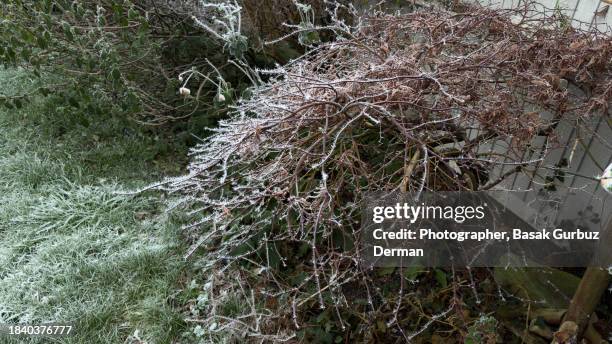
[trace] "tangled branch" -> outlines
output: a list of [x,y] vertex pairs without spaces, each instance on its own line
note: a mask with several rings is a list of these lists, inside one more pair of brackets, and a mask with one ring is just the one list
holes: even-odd
[[[416,319],[423,319],[428,326],[453,313],[460,305],[455,294],[474,287],[471,271],[465,272],[472,284],[457,283],[455,290],[442,296],[450,308],[437,315],[424,314],[408,287],[401,284],[399,295],[388,296],[380,290],[381,277],[359,265],[360,204],[366,192],[376,190],[428,191],[489,189],[511,175],[543,167],[546,150],[539,158],[522,159],[526,146],[535,136],[545,136],[548,148],[555,146],[554,127],[562,120],[575,120],[607,112],[612,92],[612,43],[609,38],[560,26],[557,18],[540,17],[529,20],[517,11],[470,8],[461,14],[440,10],[393,15],[378,13],[360,19],[350,34],[318,46],[303,57],[277,69],[259,71],[271,79],[234,107],[232,118],[222,121],[209,138],[193,149],[188,176],[169,180],[157,187],[170,192],[178,192],[197,205],[196,213],[205,214],[193,227],[203,229],[205,255],[221,273],[211,275],[210,293],[217,296],[208,306],[213,315],[205,322],[224,324],[222,330],[280,340],[312,321],[312,317],[330,311],[340,332],[348,328],[362,336],[368,336],[367,325],[382,317],[394,330],[388,335],[412,339],[424,330]],[[253,295],[244,294],[250,312],[229,319],[220,315],[218,307],[231,289],[255,290]],[[505,166],[511,168],[504,175],[492,176],[491,170]],[[503,141],[508,147],[503,153],[491,147]]]

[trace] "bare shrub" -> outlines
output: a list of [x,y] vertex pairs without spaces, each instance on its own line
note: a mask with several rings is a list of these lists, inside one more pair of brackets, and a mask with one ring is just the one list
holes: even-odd
[[[298,332],[308,340],[326,332],[360,342],[374,339],[412,339],[432,324],[456,332],[452,324],[465,306],[476,280],[487,273],[453,273],[453,286],[434,293],[427,287],[407,286],[402,274],[369,271],[359,264],[359,252],[354,247],[360,236],[360,203],[365,192],[376,190],[473,190],[493,188],[501,179],[489,177],[494,166],[512,165],[511,173],[525,173],[528,168],[541,166],[543,159],[520,160],[526,144],[537,135],[554,142],[553,128],[563,118],[577,119],[606,112],[612,92],[611,66],[612,42],[608,38],[563,27],[555,17],[528,18],[513,10],[491,10],[473,7],[461,13],[433,10],[393,15],[378,13],[356,20],[354,27],[336,26],[337,40],[322,44],[282,68],[258,71],[270,81],[254,89],[251,97],[242,99],[209,138],[193,149],[188,175],[154,186],[163,190],[185,194],[184,201],[196,204],[194,212],[204,216],[189,228],[201,229],[196,245],[204,248],[210,274],[203,303],[208,315],[191,319],[206,329],[205,334],[230,333],[259,340],[287,341]],[[511,143],[506,154],[495,153],[488,147],[497,140]],[[240,299],[234,313],[223,310],[230,297]],[[569,88],[582,88],[586,95],[569,92]]]

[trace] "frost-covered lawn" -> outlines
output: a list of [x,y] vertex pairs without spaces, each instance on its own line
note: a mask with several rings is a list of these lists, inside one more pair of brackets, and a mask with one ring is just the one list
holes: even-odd
[[[109,343],[140,342],[127,338],[135,334],[149,343],[169,343],[181,331],[183,324],[179,315],[171,306],[183,266],[181,256],[184,251],[178,233],[179,219],[163,214],[155,195],[127,196],[116,192],[145,185],[179,169],[172,155],[180,156],[171,145],[153,135],[145,135],[127,120],[91,117],[85,110],[56,108],[52,100],[36,98],[19,110],[0,109],[0,322],[36,323],[45,322],[72,322],[75,326],[76,336],[57,341],[63,343]],[[5,94],[29,87],[27,78],[21,73],[0,70],[0,87]],[[31,342],[50,343],[49,339]],[[17,339],[14,343],[25,343],[24,339]],[[10,342],[5,338],[0,338],[0,343]]]

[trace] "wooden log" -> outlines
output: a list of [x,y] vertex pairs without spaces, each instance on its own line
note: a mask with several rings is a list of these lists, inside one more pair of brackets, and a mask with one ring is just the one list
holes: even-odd
[[[598,267],[589,267],[582,278],[576,291],[571,301],[563,320],[564,324],[575,323],[577,326],[576,333],[578,341],[580,341],[591,320],[591,317],[600,301],[603,294],[608,288],[610,281],[610,275],[608,271]],[[605,232],[601,235],[603,242],[610,242],[612,229],[612,218],[608,223]],[[604,252],[605,256],[610,253]],[[608,259],[603,261],[609,261]]]

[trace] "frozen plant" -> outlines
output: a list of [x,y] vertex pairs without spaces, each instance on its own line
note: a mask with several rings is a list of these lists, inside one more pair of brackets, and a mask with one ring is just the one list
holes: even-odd
[[191,17],[197,25],[225,44],[231,55],[239,59],[242,58],[248,47],[247,37],[241,33],[241,7],[236,0],[231,1],[211,2],[201,0],[199,3],[199,11]]
[[[362,263],[359,248],[361,212],[360,206],[367,192],[400,190],[406,192],[491,189],[510,176],[532,171],[542,165],[545,155],[525,159],[524,148],[537,135],[554,142],[554,126],[563,118],[577,123],[589,116],[601,113],[612,92],[612,41],[580,32],[557,29],[541,18],[526,27],[513,24],[509,17],[521,11],[473,8],[460,14],[437,10],[392,15],[373,13],[356,21],[352,28],[338,21],[327,27],[339,34],[336,41],[324,42],[285,66],[259,71],[268,80],[254,88],[251,95],[231,107],[231,117],[220,121],[209,137],[192,149],[188,174],[153,186],[161,190],[181,194],[200,218],[186,229],[199,230],[199,244],[205,253],[206,273],[216,280],[208,292],[210,303],[206,319],[193,320],[208,332],[247,335],[254,341],[279,341],[292,339],[297,330],[312,328],[318,314],[326,314],[338,334],[354,327],[364,343],[369,324],[354,319],[371,317],[394,328],[394,341],[416,337],[462,306],[454,297],[440,314],[425,314],[411,302],[423,302],[401,283],[394,297],[385,299],[378,287],[390,276],[379,276]],[[591,98],[573,98],[565,87],[568,80],[591,89]],[[550,120],[533,111],[525,111],[526,104],[537,104],[554,115]],[[472,287],[464,282],[447,289],[465,295],[472,294]],[[231,317],[223,313],[220,299],[239,305]],[[487,276],[464,271],[452,281],[468,281]],[[501,154],[488,148],[497,143],[507,143],[507,153]],[[508,171],[500,178],[489,178],[489,171],[496,167]],[[305,28],[296,25],[294,35]]]

